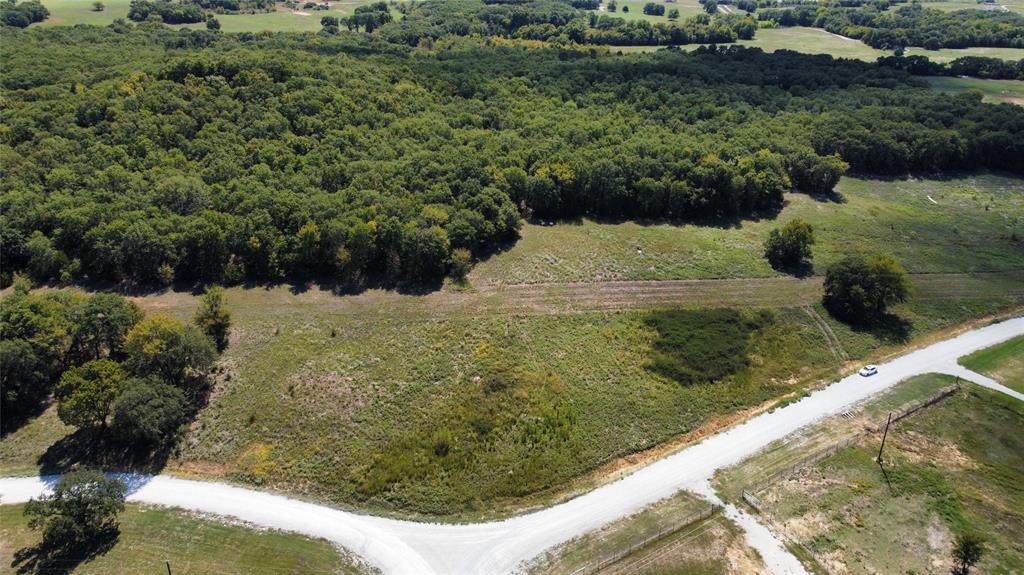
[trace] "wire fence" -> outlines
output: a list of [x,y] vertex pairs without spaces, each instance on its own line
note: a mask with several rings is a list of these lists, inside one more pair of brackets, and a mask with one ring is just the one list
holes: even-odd
[[722,507],[714,504],[708,504],[707,506],[691,513],[677,518],[661,528],[657,532],[647,536],[625,547],[619,547],[614,551],[592,560],[573,571],[570,575],[587,575],[595,573],[649,545],[694,524],[707,519],[721,512]]
[[[885,424],[879,426],[869,425],[856,433],[824,448],[816,450],[791,464],[776,470],[748,484],[742,491],[742,498],[756,510],[760,513],[760,506],[757,494],[774,484],[782,478],[790,475],[798,470],[812,465],[831,456],[844,449],[861,441],[864,437],[881,431]],[[951,386],[945,387],[929,398],[916,402],[897,412],[893,412],[892,424],[902,420],[957,393],[962,387],[957,383]]]

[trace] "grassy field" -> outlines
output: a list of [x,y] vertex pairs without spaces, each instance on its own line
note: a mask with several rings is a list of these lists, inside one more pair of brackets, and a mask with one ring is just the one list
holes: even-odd
[[899,423],[890,432],[886,446],[884,471],[874,462],[880,437],[870,437],[780,482],[760,494],[761,507],[773,523],[802,545],[826,570],[853,573],[948,573],[951,565],[950,553],[955,535],[974,531],[986,538],[988,550],[977,570],[983,573],[1016,573],[1024,570],[1024,466],[1024,405],[1012,398],[969,385],[962,392]]
[[996,175],[972,175],[940,180],[876,180],[843,178],[837,188],[843,202],[818,200],[803,194],[787,194],[786,206],[776,219],[748,220],[717,225],[674,225],[663,223],[601,223],[588,220],[556,226],[525,225],[521,238],[512,248],[478,264],[470,276],[472,284],[505,284],[650,279],[695,279],[729,277],[760,277],[776,275],[762,256],[762,245],[770,230],[797,217],[815,226],[814,271],[819,274],[842,255],[860,249],[889,251],[913,273],[1024,269],[1024,180]]
[[21,505],[0,505],[0,573],[73,573],[77,575],[117,573],[165,573],[165,559],[170,561],[173,572],[194,575],[229,575],[303,573],[353,574],[366,572],[366,568],[340,552],[327,541],[310,539],[296,534],[250,528],[243,524],[190,513],[181,510],[130,504],[120,516],[120,537],[109,551],[91,558],[43,558],[37,563],[14,559],[19,551],[32,549],[40,540],[39,532],[28,529]]
[[1020,105],[1024,105],[1024,81],[1004,80],[986,80],[974,78],[930,77],[926,80],[937,90],[950,93],[960,93],[969,90],[976,90],[982,92],[985,101],[1014,103]]
[[772,443],[756,454],[734,466],[717,471],[712,482],[719,496],[725,501],[740,504],[743,490],[754,490],[766,480],[776,474],[785,472],[815,453],[823,452],[835,445],[853,438],[867,426],[884,426],[888,412],[899,412],[933,397],[956,382],[953,377],[939,374],[924,374],[901,382],[880,395],[851,408],[842,414],[833,416]]
[[[271,31],[300,32],[315,32],[321,29],[320,20],[323,15],[349,16],[357,6],[369,3],[373,0],[358,0],[354,1],[331,2],[330,11],[291,11],[283,8],[275,12],[250,14],[222,14],[216,16],[222,26],[221,30],[225,33]],[[107,25],[119,18],[127,18],[130,0],[104,0],[105,10],[101,12],[92,11],[93,0],[46,0],[45,5],[51,13],[50,17],[38,26],[74,25],[78,24]],[[401,18],[401,14],[392,8],[392,18]],[[196,28],[205,26],[201,23],[182,26]]]
[[[618,8],[616,12],[601,11],[600,13],[629,20],[646,20],[652,23],[662,23],[667,24],[671,22],[667,17],[668,11],[674,8],[679,10],[681,20],[704,12],[703,6],[695,0],[679,0],[675,2],[667,2],[663,0],[617,0]],[[652,1],[658,4],[663,4],[666,8],[665,15],[659,16],[643,14],[644,5]],[[623,12],[623,7],[629,7],[629,12]],[[607,0],[602,0],[604,5],[607,6]]]
[[641,544],[667,530],[675,530],[671,534],[656,540],[600,570],[605,575],[620,573],[660,573],[715,574],[760,572],[763,566],[757,553],[748,547],[738,527],[721,514],[681,526],[687,518],[700,516],[711,505],[705,500],[686,492],[680,493],[657,503],[630,517],[617,521],[562,545],[533,560],[525,571],[531,575],[556,575],[571,574],[604,561],[613,560],[622,551]]
[[[527,228],[519,244],[485,262],[474,273],[470,288],[415,296],[375,290],[351,297],[295,286],[227,290],[235,329],[209,402],[171,456],[170,471],[218,477],[306,494],[338,504],[401,514],[480,517],[547,502],[594,485],[649,448],[733,421],[737,412],[831,376],[848,359],[876,358],[932,331],[1007,309],[1020,276],[922,276],[916,298],[895,308],[890,322],[869,331],[835,322],[816,304],[817,280],[767,279],[684,285],[664,293],[665,285],[632,287],[619,283],[503,288],[504,283],[773,275],[760,256],[760,241],[778,221],[750,221],[724,227],[586,223]],[[801,216],[818,227],[818,270],[844,252],[865,247],[892,251],[914,272],[1021,270],[1024,254],[1008,236],[1021,225],[1021,180],[986,175],[942,181],[877,181],[846,179],[840,185],[845,204],[792,194],[780,220]],[[83,452],[50,410],[0,441],[0,474],[60,469]],[[174,291],[136,298],[146,310],[190,319],[197,301],[191,293]],[[696,308],[731,305],[742,311],[699,315],[698,329],[672,330],[659,310],[680,306]],[[702,365],[728,367],[710,383],[680,384],[674,375]],[[729,333],[730,346],[709,346],[698,337],[678,339],[679,334],[700,334],[704,326]],[[776,308],[764,322],[755,306]]]
[[925,7],[932,8],[944,11],[952,11],[970,9],[1005,9],[1012,12],[1024,13],[1024,0],[1001,0],[991,3],[982,4],[974,0],[946,0],[939,2],[928,2],[924,4]]
[[1001,344],[975,353],[961,359],[960,363],[972,370],[987,375],[1009,387],[1020,392],[1024,393],[1024,335],[1010,340]]
[[[757,47],[767,52],[772,52],[784,49],[813,54],[827,54],[839,58],[847,58],[873,61],[880,57],[892,55],[892,52],[873,48],[857,40],[832,34],[822,29],[806,27],[787,27],[771,29],[758,29],[753,40],[740,40],[736,44],[752,47]],[[916,47],[906,49],[907,55],[924,55],[937,62],[944,63],[963,56],[984,56],[1009,60],[1018,60],[1024,57],[1024,48],[1001,48],[975,47],[960,49],[943,49],[931,51]],[[639,46],[623,47],[613,46],[608,48],[613,53],[619,51],[624,53],[654,51],[662,48],[657,46]],[[692,51],[701,45],[694,44],[680,47]]]

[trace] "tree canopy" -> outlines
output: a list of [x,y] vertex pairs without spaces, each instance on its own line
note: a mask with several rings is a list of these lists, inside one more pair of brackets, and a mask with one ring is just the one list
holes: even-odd
[[127,489],[125,483],[118,479],[105,477],[100,471],[82,469],[68,472],[58,481],[51,494],[29,501],[24,508],[24,514],[30,518],[29,527],[43,531],[43,546],[69,550],[88,545],[96,537],[107,531],[117,531],[116,517],[123,510]]
[[905,301],[910,293],[911,285],[905,269],[893,257],[883,254],[861,255],[857,254],[846,257],[828,268],[824,282],[823,304],[832,314],[852,323],[867,323],[877,319],[884,314],[890,305]]
[[576,49],[529,49],[483,39],[447,37],[444,50],[424,51],[382,41],[393,22],[372,35],[231,35],[120,24],[107,28],[7,30],[4,34],[20,46],[0,72],[5,98],[0,205],[6,224],[0,234],[6,273],[23,269],[39,281],[116,281],[130,283],[275,281],[287,278],[330,278],[333,282],[436,282],[453,267],[453,250],[466,249],[476,257],[517,236],[521,216],[546,218],[589,216],[686,220],[734,218],[775,210],[788,189],[827,194],[847,169],[883,175],[988,167],[1024,173],[1024,109],[985,104],[970,96],[938,95],[900,69],[826,57],[732,47],[613,57]]

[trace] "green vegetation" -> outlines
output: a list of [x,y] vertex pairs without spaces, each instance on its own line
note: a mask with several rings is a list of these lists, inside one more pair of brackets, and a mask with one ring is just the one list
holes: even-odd
[[97,548],[107,546],[118,534],[117,516],[124,508],[127,487],[121,479],[108,478],[98,471],[79,469],[64,474],[50,493],[29,501],[24,507],[24,514],[29,518],[28,527],[42,532],[42,540],[31,552],[34,556],[27,560],[45,570],[46,564],[57,565],[69,562],[71,557],[87,556],[96,552]]
[[212,287],[207,289],[201,300],[200,306],[195,315],[194,322],[202,331],[214,341],[219,351],[223,351],[227,347],[230,334],[231,319],[230,313],[226,308],[226,300],[223,288],[217,287]]
[[31,0],[23,1],[19,3],[15,0],[3,0],[0,4],[0,23],[4,26],[9,26],[21,28],[25,28],[34,23],[41,22],[48,18],[50,12],[37,0]]
[[[43,453],[35,453],[35,463],[48,472],[66,471],[82,464],[125,469],[137,463],[151,472],[160,468],[182,425],[205,401],[209,371],[217,356],[215,342],[196,327],[156,313],[146,318],[135,304],[113,294],[86,295],[66,291],[30,293],[19,276],[12,291],[0,301],[0,330],[4,334],[3,355],[11,354],[14,370],[6,369],[3,401],[5,434],[15,430],[43,410],[52,390],[58,420],[79,430],[62,438],[43,431],[42,437],[52,440]],[[222,292],[214,290],[204,296],[200,319],[224,315]],[[25,431],[25,437],[40,437],[32,431]],[[12,441],[23,434],[11,433]],[[45,413],[38,421],[48,421]]]
[[809,223],[794,218],[780,228],[772,229],[765,243],[765,257],[775,269],[797,271],[802,267],[809,266],[809,261],[812,256],[811,247],[815,242],[813,228]]
[[[624,2],[619,13],[579,9],[573,6],[590,4],[587,8],[596,7],[596,2],[570,2],[554,0],[529,0],[491,3],[478,0],[429,0],[403,8],[405,17],[399,21],[381,26],[373,25],[368,31],[379,29],[379,35],[391,42],[413,46],[432,43],[447,36],[483,35],[526,40],[540,40],[560,45],[580,44],[623,45],[680,45],[694,43],[732,43],[738,38],[752,39],[757,28],[756,20],[746,15],[722,15],[700,14],[679,21],[665,17],[663,2],[648,2],[631,10],[632,3]],[[624,16],[642,14],[642,18]]]
[[762,243],[773,228],[799,219],[813,226],[815,238],[813,274],[824,275],[826,269],[848,253],[884,251],[894,256],[913,274],[1018,270],[1024,268],[1024,205],[1022,180],[989,174],[956,176],[943,180],[876,180],[844,177],[835,189],[842,202],[819,201],[802,194],[786,194],[784,208],[775,219],[743,220],[730,226],[674,225],[650,222],[607,223],[584,219],[569,225],[545,226],[526,224],[516,245],[479,263],[469,277],[475,285],[623,280],[646,280],[765,277],[776,274],[762,256]]
[[889,255],[881,254],[870,254],[866,256],[855,255],[848,256],[829,267],[824,280],[823,304],[833,315],[850,323],[859,324],[871,323],[882,319],[890,306],[907,301],[912,287],[906,272],[902,265]]
[[[758,30],[755,37],[750,40],[738,40],[737,44],[748,47],[756,47],[769,52],[780,50],[792,50],[809,54],[827,54],[837,58],[849,58],[873,62],[882,57],[891,56],[892,52],[871,47],[859,41],[816,28],[795,26],[782,28],[763,28]],[[924,56],[933,62],[946,63],[962,57],[986,57],[1014,61],[1024,60],[1024,48],[1007,48],[975,47],[956,49],[927,50],[920,48],[910,47],[905,50],[906,55]],[[633,50],[652,50],[647,47],[637,47]],[[681,47],[685,49],[696,49],[695,45]],[[628,49],[613,46],[612,51]]]
[[1024,394],[1024,336],[1015,338],[1003,343],[974,353],[961,359],[959,363],[972,370],[987,375],[1009,387]]
[[851,573],[950,571],[956,537],[974,533],[984,537],[986,550],[977,569],[982,572],[1017,572],[1024,568],[1024,511],[1024,501],[1019,487],[1024,479],[1024,408],[1018,400],[984,389],[968,386],[960,393],[897,424],[889,433],[882,470],[875,461],[880,437],[875,435],[768,489],[759,497],[767,516],[812,553],[820,561],[841,565]]
[[[120,535],[117,541],[105,554],[79,558],[72,567],[65,564],[60,567],[75,575],[95,575],[113,573],[166,573],[164,561],[170,559],[173,572],[200,575],[247,575],[251,573],[328,573],[353,574],[367,572],[363,566],[325,541],[311,539],[289,533],[251,528],[238,522],[197,515],[180,510],[128,504],[119,517]],[[32,548],[39,543],[39,536],[28,528],[22,505],[0,505],[0,564],[6,568],[15,564],[15,555],[19,550]],[[41,568],[25,568],[26,573],[43,573]]]
[[587,568],[610,559],[667,530],[672,530],[669,534],[640,548],[600,571],[607,573],[666,573],[724,574],[737,571],[756,572],[762,567],[760,559],[746,544],[741,531],[728,519],[720,514],[684,525],[680,523],[708,511],[710,503],[687,492],[680,492],[633,515],[565,543],[533,560],[526,570],[531,575],[551,575],[590,572]]
[[926,80],[938,91],[956,94],[971,90],[981,92],[984,97],[985,101],[998,102],[1002,101],[1024,105],[1024,81],[1018,80],[995,80],[971,78],[930,77]]
[[657,330],[658,338],[654,341],[648,367],[656,373],[685,385],[710,383],[738,372],[749,364],[748,342],[754,331],[769,326],[772,319],[770,313],[747,318],[735,310],[721,309],[704,312],[681,310],[652,313],[647,319],[647,324]]
[[900,50],[907,46],[917,46],[932,50],[943,48],[961,48],[973,46],[1024,48],[1024,16],[1011,12],[971,10],[948,12],[926,8],[927,4],[916,3],[891,8],[885,3],[848,7],[838,4],[824,4],[810,3],[794,6],[759,9],[757,15],[760,21],[773,23],[780,26],[814,26],[842,36],[861,40],[868,45],[876,48]]
[[[677,220],[723,221],[776,209],[791,186],[817,193],[828,191],[846,167],[885,174],[984,166],[1021,170],[1024,109],[987,106],[969,97],[954,98],[925,91],[909,77],[873,66],[791,54],[769,55],[741,50],[662,53],[632,57],[558,58],[558,53],[451,40],[444,57],[343,34],[309,43],[287,36],[273,37],[274,50],[259,50],[258,39],[142,26],[130,31],[79,29],[12,31],[22,47],[3,70],[3,82],[15,104],[3,109],[11,148],[2,203],[10,217],[2,239],[10,270],[26,269],[38,280],[115,280],[158,286],[170,277],[187,282],[318,277],[356,287],[370,280],[436,282],[451,266],[452,252],[461,247],[483,255],[516,235],[521,215],[549,218],[595,215],[619,218],[668,217]],[[135,62],[107,58],[120,70],[93,80],[78,75],[105,70],[98,57],[148,38],[169,48],[166,62],[143,49]],[[391,56],[321,55],[320,51],[382,50]],[[87,34],[91,42],[72,57],[60,48]],[[191,86],[189,78],[226,77],[227,84]],[[79,93],[49,89],[75,77]],[[465,159],[462,169],[423,159]],[[249,125],[256,107],[263,111],[259,125]],[[740,103],[747,110],[741,122],[732,115]],[[710,74],[714,86],[689,81]],[[735,136],[726,136],[719,124],[735,126]],[[174,133],[159,133],[157,127],[174,125]],[[66,149],[69,141],[95,143]]]

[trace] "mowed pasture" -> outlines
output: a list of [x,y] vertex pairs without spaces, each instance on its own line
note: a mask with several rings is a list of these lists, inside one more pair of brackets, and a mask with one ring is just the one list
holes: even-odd
[[824,569],[852,573],[948,573],[952,565],[951,553],[956,535],[976,532],[986,540],[986,552],[976,570],[982,573],[1017,573],[1024,569],[1024,497],[1020,488],[1024,480],[1024,404],[1013,398],[968,384],[961,392],[898,423],[891,429],[885,445],[883,469],[875,461],[881,437],[875,434],[768,488],[759,497],[763,512],[776,529],[781,529]]
[[[247,14],[219,14],[215,16],[221,24],[221,32],[230,33],[270,31],[293,32],[315,32],[321,29],[320,19],[325,15],[344,17],[352,14],[356,7],[371,3],[371,0],[358,0],[354,1],[330,2],[330,9],[325,11],[305,10],[300,9],[290,10],[281,6],[276,11]],[[50,12],[50,18],[36,26],[70,26],[80,24],[105,26],[120,18],[127,19],[130,0],[104,0],[105,10],[96,12],[93,8],[94,0],[47,0],[44,4]],[[204,28],[204,23],[175,26],[175,27]],[[392,8],[392,18],[399,19],[403,15]]]
[[1024,393],[1024,335],[984,350],[981,350],[961,359],[960,363],[971,370],[984,374],[1015,390]]
[[23,505],[0,505],[0,564],[6,573],[71,573],[78,575],[121,573],[164,573],[168,569],[164,561],[170,561],[172,572],[193,575],[246,575],[252,573],[278,574],[291,573],[332,573],[340,575],[351,575],[370,572],[368,568],[324,540],[311,539],[295,534],[256,528],[234,520],[191,513],[179,509],[155,507],[130,503],[119,517],[120,535],[110,550],[91,557],[40,558],[36,561],[32,550],[41,540],[39,532],[28,529],[28,518],[23,515]]
[[946,180],[877,180],[846,177],[839,182],[836,198],[816,198],[803,194],[787,194],[785,208],[774,218],[723,222],[707,225],[642,222],[609,223],[584,220],[552,226],[524,225],[521,239],[507,250],[478,264],[470,276],[472,284],[497,284],[759,277],[777,275],[763,258],[763,242],[771,229],[797,217],[815,226],[814,273],[823,274],[829,264],[855,250],[880,250],[893,254],[912,273],[1005,271],[1024,269],[1024,180],[992,174],[951,177]]
[[926,80],[937,90],[956,94],[971,90],[981,92],[985,101],[996,103],[1005,102],[1024,106],[1024,81],[1016,80],[989,80],[973,78],[930,77]]

